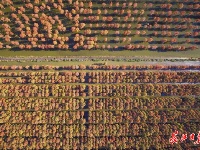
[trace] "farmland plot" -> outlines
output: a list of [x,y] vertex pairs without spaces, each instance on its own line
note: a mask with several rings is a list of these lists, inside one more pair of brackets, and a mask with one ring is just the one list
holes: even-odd
[[[43,66],[32,66],[28,67],[18,66],[13,67],[9,66],[1,66],[0,79],[0,148],[5,149],[51,149],[135,149],[167,149],[171,148],[196,149],[199,147],[198,140],[198,134],[200,123],[200,77],[199,66],[124,66],[105,66],[92,65],[83,67],[79,71],[80,67],[75,68],[68,66],[57,67],[51,66],[50,68]],[[172,140],[172,134],[178,130],[177,139],[177,144]],[[184,140],[180,135],[187,134],[189,139]],[[190,139],[188,135],[195,133],[194,140]],[[188,71],[192,69],[196,71]]]

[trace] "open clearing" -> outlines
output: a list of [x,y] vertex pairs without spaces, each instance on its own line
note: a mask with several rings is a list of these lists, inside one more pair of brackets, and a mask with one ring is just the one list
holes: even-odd
[[0,50],[0,56],[142,56],[161,57],[182,57],[191,58],[189,57],[199,58],[200,56],[200,49],[194,51],[170,52],[161,52],[144,50],[140,51],[128,51],[130,50],[116,51],[98,50],[90,50],[72,51],[41,51],[14,51],[4,50]]

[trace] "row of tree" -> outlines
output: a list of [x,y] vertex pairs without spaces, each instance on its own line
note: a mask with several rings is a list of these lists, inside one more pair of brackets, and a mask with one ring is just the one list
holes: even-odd
[[137,109],[144,110],[163,109],[181,109],[198,108],[198,107],[200,103],[200,98],[198,97],[194,98],[196,97],[147,97],[149,98],[143,97],[132,97],[134,98],[129,97],[125,97],[117,98],[112,97],[110,98],[90,98],[88,102],[88,108],[91,110],[130,110]]
[[51,98],[14,98],[16,99],[8,98],[0,98],[0,110],[4,110],[19,111],[43,111],[60,110],[65,110],[63,111],[71,110],[69,111],[82,109],[84,108],[86,104],[86,100],[85,100],[82,98],[53,98],[49,97]]
[[99,85],[98,84],[92,85],[61,85],[57,84],[51,85],[46,84],[42,85],[37,85],[33,84],[25,85],[4,84],[0,84],[0,92],[1,90],[0,96],[3,97],[47,97],[51,96],[55,97],[60,96],[68,96],[73,97],[84,96],[82,97],[89,96],[101,96],[105,97],[116,96],[188,96],[192,95],[199,96],[200,94],[200,88],[199,84],[178,84],[180,85],[174,84],[126,84],[108,85],[110,84],[102,85],[103,84]]
[[169,110],[130,110],[128,111],[124,110],[120,111],[116,110],[111,111],[107,110],[101,111],[102,110],[96,111],[89,111],[89,115],[88,122],[92,124],[95,123],[99,124],[100,123],[114,124],[117,123],[139,123],[137,124],[144,123],[154,124],[161,123],[165,123],[184,122],[188,122],[186,121],[194,122],[198,121],[200,119],[199,114],[199,110],[195,109],[190,109],[192,110],[187,109],[183,110],[170,110],[170,107]]
[[[28,129],[29,132],[23,136],[16,136],[13,138],[10,136],[0,137],[0,147],[7,149],[13,149],[17,148],[22,149],[52,149],[50,148],[59,149],[72,149],[74,150],[79,149],[83,150],[84,149],[153,149],[151,148],[158,149],[168,149],[172,148],[177,149],[182,149],[186,148],[190,150],[194,149],[194,146],[199,146],[193,143],[196,139],[191,141],[187,140],[177,144],[173,145],[169,144],[170,133],[171,133],[178,128],[173,125],[168,124],[162,125],[156,125],[149,128],[149,125],[144,124],[140,126],[132,125],[132,129],[137,133],[138,129],[143,134],[139,136],[92,136],[91,131],[94,135],[99,132],[97,128],[101,128],[103,127],[107,128],[107,126],[96,125],[90,126],[90,129],[88,129],[88,133],[91,133],[84,136],[80,136],[70,137],[71,131],[73,135],[77,133],[82,133],[82,130],[87,130],[82,126],[78,125],[73,125],[68,127],[59,125],[38,125],[36,126],[32,125],[28,125],[24,129],[24,125],[16,125],[16,128],[12,125],[7,124],[6,127],[0,127],[2,130],[1,131],[15,128],[15,131],[23,134],[26,128],[31,128],[33,133],[35,131],[36,134],[32,134],[35,136],[28,136],[28,134],[32,132]],[[185,133],[189,134],[194,133],[196,138],[196,131],[193,132],[193,130],[198,130],[198,124],[191,124],[187,123],[187,125],[183,124],[177,124],[175,125],[187,126],[191,126],[188,128],[184,128],[187,130],[178,133],[186,134]],[[49,134],[53,135],[54,132],[58,134],[54,136],[47,136],[49,130],[50,132]],[[180,142],[181,135],[177,135],[178,142]],[[66,134],[66,130],[70,132],[70,134]],[[117,128],[117,125],[115,125],[114,128]],[[167,133],[167,136],[162,134]],[[125,125],[120,127],[127,127]],[[145,130],[148,128],[149,130]],[[161,132],[164,131],[164,133]]]
[[88,83],[92,84],[97,83],[107,83],[105,84],[114,83],[168,83],[199,83],[200,81],[200,73],[198,72],[180,71],[145,71],[141,70],[143,71],[136,71],[132,72],[128,71],[112,72],[108,71],[82,72],[84,71],[78,72],[79,71],[73,72],[69,71],[63,72],[22,72],[8,72],[0,73],[0,83],[6,84],[15,83],[21,83],[26,84],[30,83],[35,84],[46,84],[73,83]]
[[[15,66],[17,65],[10,66],[2,65],[0,66],[0,70],[4,71],[11,70],[33,70],[200,70],[200,65],[124,65],[107,65],[106,63],[104,64],[85,65],[82,64],[80,65],[56,66],[50,65],[42,65],[22,66]],[[28,75],[33,74],[34,76],[34,72],[0,72],[0,75],[3,76],[12,76],[12,73],[14,77],[15,76],[20,74],[23,75]],[[47,73],[45,72],[37,72],[35,74],[40,75],[44,75]],[[52,76],[54,74],[58,74],[55,72],[51,72]],[[67,73],[69,73],[68,71]]]
[[194,85],[188,84],[183,84],[179,85],[175,84],[130,84],[122,85],[124,84],[116,85],[104,85],[100,84],[102,85],[87,85],[87,96],[131,96],[185,96],[194,95],[199,96],[200,94],[200,87],[198,84]]
[[169,71],[171,72],[166,71],[160,72],[162,71],[156,72],[158,71],[147,71],[123,72],[101,72],[98,71],[94,72],[90,72],[86,73],[86,77],[88,78],[88,82],[91,83],[182,83],[180,82],[195,83],[200,82],[200,73],[198,72],[187,72]]
[[5,111],[1,111],[1,114],[0,123],[6,123],[8,122],[13,124],[18,123],[22,123],[39,124],[68,124],[66,125],[75,124],[85,124],[86,121],[84,117],[84,112],[82,111],[38,111],[12,111],[9,110]]
[[183,110],[188,109],[194,109],[198,108],[200,102],[200,98],[198,97],[186,96],[188,97],[147,97],[149,98],[143,97],[125,97],[95,98],[91,98],[87,99],[81,98],[51,98],[53,97],[45,98],[14,98],[16,99],[8,98],[0,98],[0,110],[5,111],[11,110],[12,111],[77,111],[81,109],[83,111],[88,111],[88,108],[90,111],[105,110],[109,110],[111,111],[118,110],[122,111],[123,110],[127,111],[140,109],[141,110],[150,110],[159,109],[163,110],[170,109],[174,110],[175,109],[179,109]]

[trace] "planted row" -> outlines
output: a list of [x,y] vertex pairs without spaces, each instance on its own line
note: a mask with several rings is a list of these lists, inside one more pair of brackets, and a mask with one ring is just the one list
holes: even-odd
[[88,108],[91,110],[126,110],[139,109],[146,110],[151,109],[149,110],[158,109],[186,109],[199,108],[200,102],[200,98],[198,97],[194,98],[196,97],[120,97],[122,98],[115,97],[111,97],[109,98],[90,98],[88,102]]
[[41,85],[21,85],[5,84],[1,84],[0,87],[0,96],[3,97],[47,97],[51,96],[55,97],[60,96],[70,96],[74,97],[83,96],[83,97],[88,96],[101,96],[105,97],[110,96],[108,97],[117,96],[189,96],[191,95],[200,96],[200,88],[199,84],[133,84],[107,85],[97,85],[99,84],[93,85],[60,85],[56,84],[52,85],[45,84]]
[[70,111],[75,110],[79,110],[84,108],[86,104],[86,101],[82,98],[13,98],[0,98],[0,110],[4,110],[19,111],[44,111],[59,110]]
[[[11,66],[2,65],[0,66],[0,70],[4,71],[9,70],[52,70],[50,69],[57,70],[200,70],[200,65],[108,65],[105,63],[101,64],[99,64],[87,65],[87,66],[82,64],[80,65],[57,66],[49,65],[41,65],[23,66],[19,66],[15,65]],[[12,74],[14,75],[25,74],[30,74],[27,72],[16,72]],[[0,72],[1,76],[4,75],[13,75],[9,72]],[[44,74],[44,72],[39,72],[36,74],[40,75]],[[117,61],[120,61],[120,59],[119,57],[119,60]],[[156,60],[159,61],[159,59]],[[125,60],[121,60],[122,61],[124,61]],[[149,61],[151,61],[150,59]],[[52,74],[54,74],[53,72]]]
[[40,124],[69,124],[67,125],[74,124],[85,124],[86,121],[84,117],[84,112],[82,111],[50,111],[46,112],[42,111],[11,111],[7,110],[9,111],[0,111],[1,114],[0,123],[8,123],[6,122],[13,123],[21,123]]
[[172,110],[168,109],[170,110],[135,110],[123,111],[111,111],[107,110],[101,111],[89,111],[89,113],[88,122],[92,124],[105,123],[109,124],[122,123],[136,123],[140,124],[145,123],[152,123],[156,124],[161,123],[165,123],[184,122],[188,122],[186,121],[195,122],[199,122],[200,119],[199,114],[200,116],[200,111],[196,109],[194,109],[188,110],[190,109],[182,110]]

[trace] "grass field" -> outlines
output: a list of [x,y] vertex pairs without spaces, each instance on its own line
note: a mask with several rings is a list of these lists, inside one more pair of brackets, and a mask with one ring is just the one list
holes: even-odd
[[200,56],[200,49],[195,51],[171,52],[166,52],[150,51],[146,50],[140,51],[128,51],[130,50],[116,51],[98,50],[94,50],[88,51],[90,50],[72,51],[14,51],[4,50],[0,50],[0,56],[141,56],[166,57],[194,57],[199,58]]
[[[9,62],[0,62],[0,65],[4,65],[8,66],[17,65],[23,66],[30,65],[45,65],[62,66],[79,65],[92,65],[96,63],[97,62],[91,61],[72,61],[62,62],[64,61],[58,62],[52,62],[54,61],[48,62],[29,62],[31,61],[21,62],[11,61]],[[97,61],[98,63],[102,63],[106,62],[108,66],[109,65],[158,65],[156,64],[161,65],[199,65],[199,61],[197,62],[193,61],[177,62],[169,62],[171,61],[163,62],[152,62],[146,61],[148,62],[143,61],[139,62],[131,62],[119,61],[121,62],[115,61]]]

